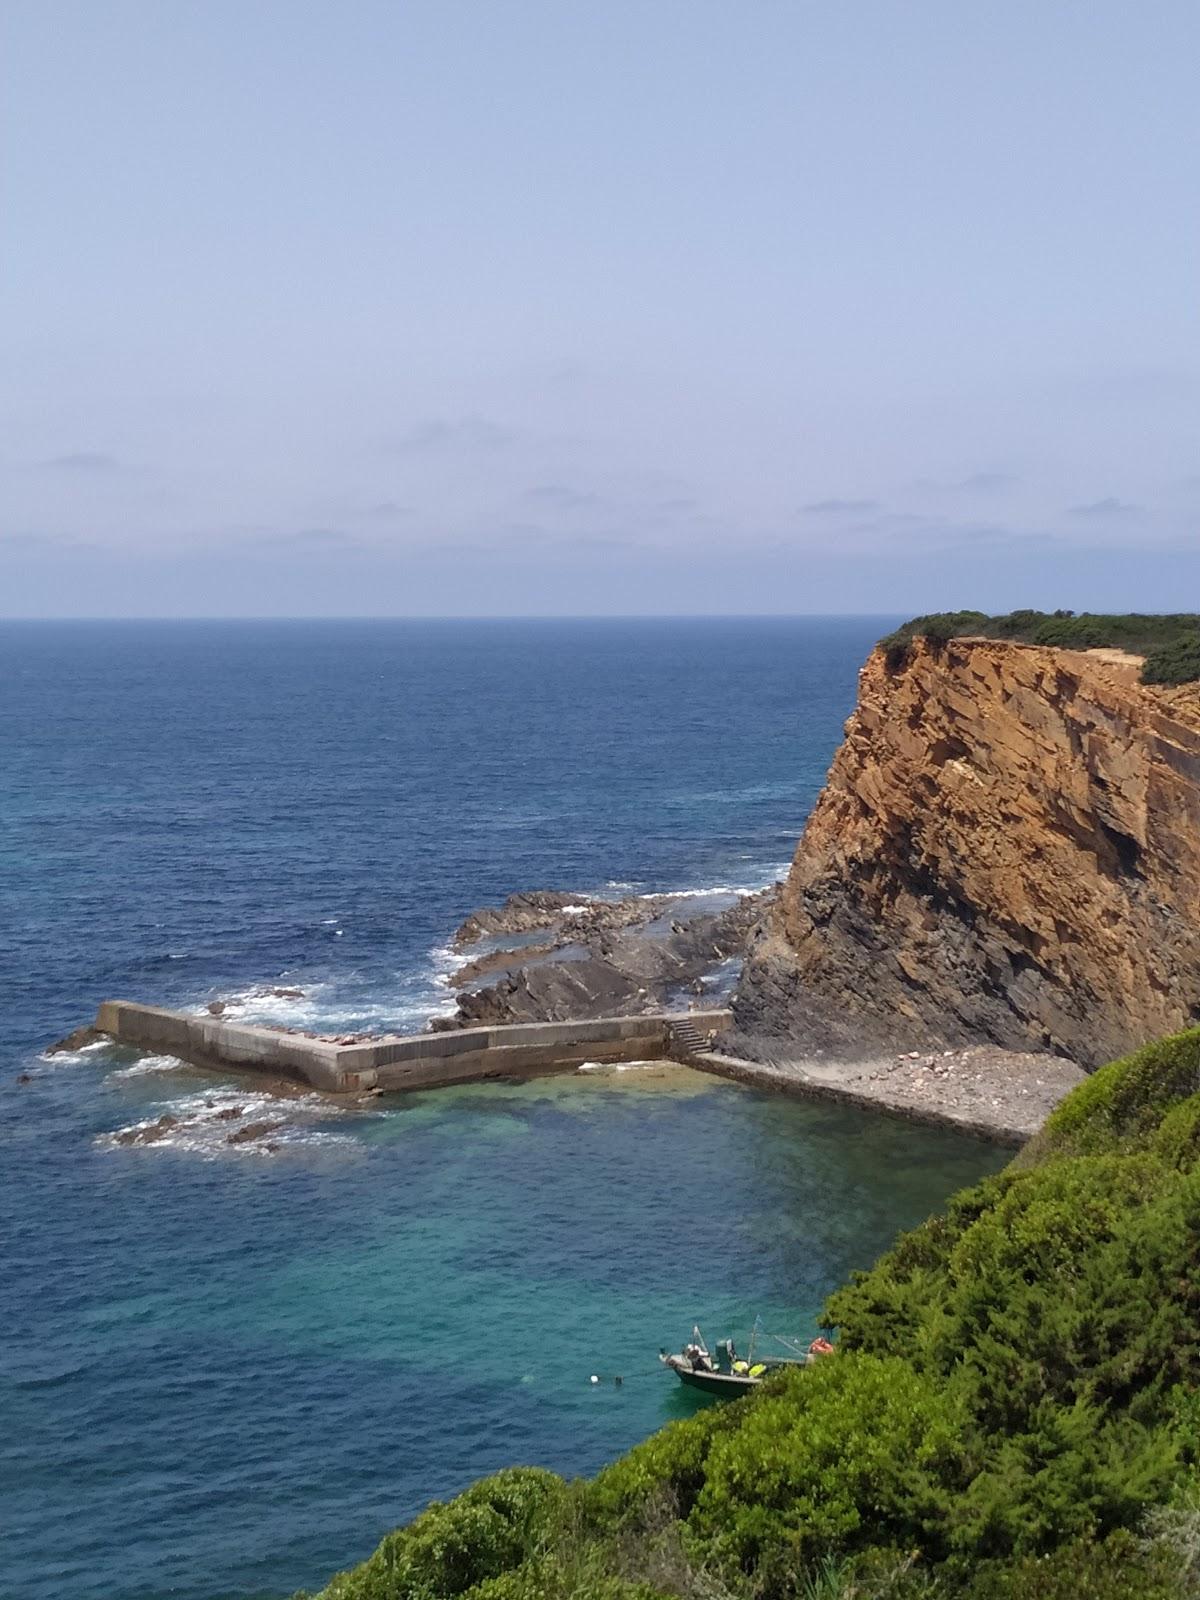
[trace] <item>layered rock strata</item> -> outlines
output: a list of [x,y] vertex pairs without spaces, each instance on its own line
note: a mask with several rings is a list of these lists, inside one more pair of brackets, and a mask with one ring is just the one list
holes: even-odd
[[956,639],[940,645],[919,638],[897,661],[876,650],[860,674],[858,703],[776,905],[754,933],[735,1002],[740,1049],[768,1060],[794,1054],[860,1055],[872,1044],[901,1048],[989,1041],[1013,1049],[1053,1050],[1091,1067],[1200,1018],[1200,687],[1165,689],[1140,684],[1137,659],[1111,651],[1075,652],[987,640]]
[[683,895],[633,896],[614,901],[586,900],[550,891],[513,895],[503,906],[476,911],[458,928],[454,944],[464,951],[486,946],[449,977],[457,999],[456,1013],[433,1023],[439,1029],[533,1021],[564,1021],[685,1009],[699,997],[706,1005],[723,1004],[737,971],[725,971],[727,963],[736,966],[750,930],[767,911],[775,890],[740,896],[712,896],[707,902]]

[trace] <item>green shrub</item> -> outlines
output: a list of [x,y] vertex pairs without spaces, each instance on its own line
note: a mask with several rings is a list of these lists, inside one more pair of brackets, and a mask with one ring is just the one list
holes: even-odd
[[1193,633],[1180,638],[1166,647],[1152,652],[1147,656],[1141,676],[1144,683],[1175,685],[1200,679],[1200,633]]
[[962,1593],[962,1600],[1185,1600],[1176,1578],[1177,1567],[1165,1550],[1144,1548],[1129,1531],[1119,1531],[1101,1543],[1077,1539],[1043,1556],[1024,1558],[1013,1564],[986,1563],[978,1566]]
[[844,1354],[791,1374],[779,1388],[745,1413],[739,1428],[714,1438],[708,1457],[705,1482],[688,1523],[692,1548],[727,1570],[754,1571],[764,1594],[785,1593],[785,1577],[826,1554],[880,1544],[937,1545],[942,1539],[951,1498],[969,1482],[970,1468],[963,1446],[964,1418],[943,1388],[918,1374],[903,1359]]
[[319,1600],[454,1600],[481,1582],[519,1565],[550,1531],[567,1495],[566,1485],[555,1474],[539,1469],[514,1467],[480,1481],[449,1503],[433,1503],[408,1526],[387,1536],[367,1562],[335,1578]]
[[[668,1424],[601,1472],[585,1492],[585,1515],[601,1526],[617,1526],[631,1519],[640,1520],[646,1507],[670,1506],[675,1514],[686,1518],[704,1484],[707,1457],[713,1439],[721,1433],[738,1430],[742,1420],[741,1414],[728,1407],[711,1407],[689,1418]],[[755,1394],[750,1403],[758,1403],[765,1395]]]
[[673,1600],[670,1596],[641,1582],[630,1582],[620,1577],[591,1570],[580,1572],[565,1568],[551,1559],[527,1564],[485,1581],[469,1591],[463,1600]]
[[1145,657],[1141,678],[1145,683],[1176,684],[1200,679],[1200,614],[1078,614],[1064,609],[1050,613],[1026,609],[995,616],[970,610],[930,614],[914,618],[881,640],[889,670],[896,671],[904,664],[911,641],[921,636],[938,645],[961,636],[980,636],[1069,649],[1119,648]]
[[1200,1092],[1200,1027],[1159,1040],[1095,1072],[1052,1113],[1040,1135],[1023,1152],[1017,1164],[1028,1166],[1057,1154],[1092,1154],[1140,1147],[1177,1104]]

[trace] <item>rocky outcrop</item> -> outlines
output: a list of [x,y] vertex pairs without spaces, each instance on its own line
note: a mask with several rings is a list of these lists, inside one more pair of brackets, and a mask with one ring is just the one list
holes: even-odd
[[[457,947],[473,946],[486,939],[498,944],[463,964],[448,980],[457,993],[456,1014],[435,1020],[435,1029],[536,1021],[564,1021],[649,1013],[686,1005],[690,997],[703,997],[705,1005],[722,1004],[737,973],[723,971],[724,964],[737,961],[751,929],[763,915],[774,897],[774,889],[744,896],[714,895],[709,903],[681,895],[633,896],[616,901],[588,900],[548,891],[511,896],[502,907],[479,910],[466,919],[454,937]],[[517,935],[531,940],[516,947],[499,943]]]
[[51,1056],[56,1054],[76,1052],[100,1041],[105,1037],[94,1026],[86,1025],[77,1028],[65,1036],[47,1046],[43,1052],[44,1056]]
[[1200,1018],[1200,687],[1161,689],[1140,684],[1137,659],[1111,651],[1073,652],[995,640],[916,641],[896,659],[877,649],[861,672],[858,703],[775,908],[754,933],[735,1002],[739,1048],[762,1055],[862,1053],[864,1041],[898,1048],[989,1041],[1014,1049],[1054,1050],[1091,1067]]

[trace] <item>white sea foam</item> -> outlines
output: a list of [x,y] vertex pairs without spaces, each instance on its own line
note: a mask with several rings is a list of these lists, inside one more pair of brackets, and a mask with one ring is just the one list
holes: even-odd
[[[361,1031],[405,1033],[422,1030],[431,1016],[452,1014],[455,1002],[447,981],[463,956],[448,942],[434,946],[421,964],[382,981],[375,973],[352,970],[317,980],[307,978],[303,972],[282,974],[272,981],[261,981],[233,993],[220,995],[225,1007],[221,1015],[229,1020],[302,1029],[318,1033]],[[193,1007],[194,1012],[203,1016],[209,1003],[203,1000]],[[272,990],[295,987],[301,994],[280,994]]]
[[[223,1088],[196,1092],[156,1103],[149,1115],[96,1138],[97,1147],[111,1149],[130,1148],[179,1150],[208,1159],[235,1156],[265,1157],[301,1147],[356,1148],[354,1138],[329,1131],[321,1125],[345,1114],[343,1110],[315,1093],[284,1097],[261,1092]],[[257,1124],[265,1124],[258,1137],[238,1142],[236,1133]],[[141,1139],[137,1136],[154,1131],[154,1137]],[[161,1127],[164,1118],[172,1119],[165,1128]]]
[[[462,952],[448,941],[434,946],[429,953],[429,960],[432,971],[432,982],[437,988],[444,989],[448,987],[450,978],[455,970],[461,965],[463,959]],[[453,1010],[453,1002],[440,998],[435,1003],[439,1008],[443,1008],[448,1004]]]
[[94,1041],[75,1050],[42,1052],[37,1058],[40,1062],[56,1067],[78,1065],[95,1061],[96,1056],[112,1049],[112,1041],[106,1038]]
[[166,1055],[148,1055],[130,1065],[115,1070],[110,1076],[115,1079],[130,1079],[181,1070],[188,1070],[188,1064],[177,1057]]
[[[691,885],[646,891],[637,882],[611,880],[603,886],[606,891],[620,891],[642,900],[704,898],[726,895],[743,895],[756,893],[770,887],[787,874],[791,861],[767,869],[767,877],[756,877],[754,881],[726,882],[704,885]],[[580,898],[602,898],[605,896],[584,896]]]
[[608,1072],[621,1073],[659,1067],[664,1064],[661,1059],[647,1059],[624,1062],[583,1062],[576,1068],[576,1072]]

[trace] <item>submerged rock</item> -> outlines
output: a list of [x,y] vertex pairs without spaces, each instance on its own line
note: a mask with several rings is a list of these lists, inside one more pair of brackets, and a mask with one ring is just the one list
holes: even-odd
[[139,1127],[122,1130],[115,1135],[115,1141],[121,1145],[141,1145],[155,1143],[165,1138],[180,1126],[180,1119],[170,1114],[164,1114],[154,1122]]
[[76,1052],[107,1037],[90,1024],[77,1028],[67,1035],[47,1047],[43,1053],[48,1056],[61,1053]]
[[258,1140],[283,1131],[285,1125],[277,1121],[260,1121],[246,1124],[226,1135],[225,1143],[229,1145],[239,1145]]

